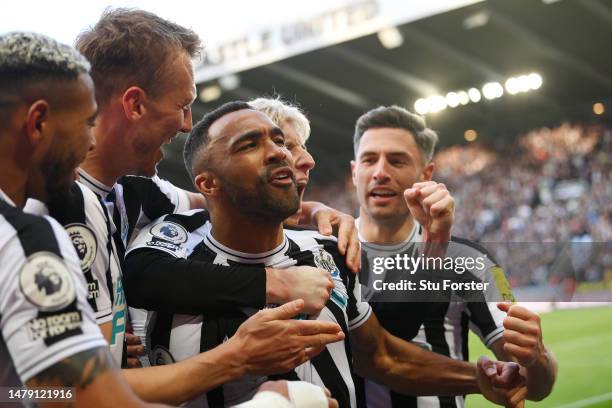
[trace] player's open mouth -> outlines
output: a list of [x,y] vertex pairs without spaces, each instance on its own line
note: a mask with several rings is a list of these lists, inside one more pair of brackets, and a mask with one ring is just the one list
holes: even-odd
[[270,175],[269,181],[271,184],[278,185],[286,186],[295,183],[293,175],[293,171],[288,167],[283,167],[272,172],[271,177]]
[[375,188],[370,192],[370,196],[375,197],[388,198],[397,196],[397,192],[387,189],[379,188]]

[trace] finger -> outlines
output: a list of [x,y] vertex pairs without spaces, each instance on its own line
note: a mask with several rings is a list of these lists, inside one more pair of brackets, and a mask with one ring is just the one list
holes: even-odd
[[142,365],[139,359],[131,357],[128,357],[127,360],[127,364],[128,368],[138,368],[142,367]]
[[535,335],[539,335],[539,331],[537,326],[533,322],[520,319],[511,316],[507,316],[503,321],[503,325],[506,330],[511,330],[522,333],[527,334]]
[[439,184],[433,181],[425,181],[423,182],[418,182],[413,184],[412,187],[413,188],[421,190],[421,189],[434,185]]
[[352,272],[356,274],[359,273],[361,265],[361,249],[359,240],[356,231],[354,231],[350,238],[347,250],[346,257],[346,261],[347,265]]
[[139,336],[129,333],[126,332],[125,334],[126,344],[129,345],[140,345],[141,343],[141,339]]
[[352,217],[344,217],[339,217],[338,236],[338,248],[341,254],[345,256],[347,247],[351,239],[354,234],[356,235],[355,228],[355,223]]
[[404,193],[404,198],[409,209],[411,213],[415,218],[415,219],[421,223],[425,222],[427,216],[419,200],[419,194],[420,194],[418,190],[411,189],[407,189]]
[[327,401],[329,401],[329,408],[339,408],[339,404],[336,399],[331,398]]
[[422,199],[428,197],[434,193],[434,192],[443,191],[447,191],[446,187],[443,183],[439,183],[431,182],[431,184],[425,186],[419,187],[420,192],[421,194],[420,195]]
[[292,301],[275,308],[266,309],[263,311],[257,313],[264,313],[266,320],[285,320],[290,319],[296,316],[304,307],[304,301],[301,299],[297,299]]
[[508,315],[511,316],[525,320],[535,320],[539,319],[539,315],[521,306],[517,305],[513,305],[509,308]]
[[132,356],[137,356],[144,355],[145,353],[145,348],[143,345],[139,345],[135,346],[136,345],[130,345],[132,346],[127,346],[127,355]]
[[506,343],[514,344],[523,347],[532,348],[537,345],[537,340],[532,336],[525,334],[512,330],[504,330],[503,338]]
[[510,343],[505,343],[503,347],[505,352],[516,358],[520,362],[524,362],[529,361],[533,357],[533,353],[531,348],[527,348],[523,347]]
[[341,327],[336,323],[324,321],[310,320],[296,320],[288,322],[296,328],[295,332],[302,336],[309,336],[321,334],[331,334],[335,335],[342,332]]
[[507,313],[510,308],[512,305],[512,303],[502,302],[498,303],[497,304],[498,309],[502,311]]
[[307,358],[307,360],[309,360],[315,357],[319,354],[324,350],[325,350],[325,346],[321,346],[323,347],[307,347],[305,350]]
[[477,362],[478,367],[485,373],[485,375],[489,378],[496,375],[497,373],[496,366],[495,368],[495,363],[487,357],[485,356],[480,356]]
[[427,209],[428,212],[431,212],[431,208],[432,206],[445,198],[449,197],[449,195],[448,191],[444,190],[443,191],[439,190],[434,192],[430,195],[426,197],[422,195],[421,197],[423,198],[422,202],[422,206]]
[[493,383],[497,386],[510,387],[514,386],[522,381],[522,377],[520,375],[520,366],[513,362],[498,362],[501,366],[501,373],[493,379]]
[[328,344],[333,343],[344,340],[345,337],[343,331],[335,334],[320,334],[307,337],[303,340],[306,347],[319,348],[323,347]]
[[326,397],[330,398],[331,396],[331,391],[326,387],[322,387],[324,388],[324,392],[326,396]]
[[328,236],[332,234],[333,230],[331,222],[331,213],[328,211],[321,211],[317,219],[317,227],[320,234]]
[[437,218],[447,214],[453,212],[454,208],[454,199],[450,195],[446,195],[446,196],[431,206],[429,211],[432,216]]

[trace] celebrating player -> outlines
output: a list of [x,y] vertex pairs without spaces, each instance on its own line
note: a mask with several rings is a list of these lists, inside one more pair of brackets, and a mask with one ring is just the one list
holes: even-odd
[[[480,391],[493,400],[510,404],[517,403],[513,398],[520,395],[521,385],[515,365],[499,363],[503,373],[491,379],[483,378],[483,373],[470,364],[449,359],[400,340],[382,329],[368,304],[360,300],[360,287],[345,266],[344,258],[338,253],[334,240],[310,231],[283,230],[282,222],[299,209],[299,197],[291,156],[285,146],[285,134],[266,117],[241,101],[224,105],[208,114],[193,128],[185,147],[185,159],[197,189],[206,197],[210,213],[198,211],[166,216],[142,231],[131,246],[126,260],[128,271],[145,268],[163,258],[172,259],[174,264],[208,261],[221,264],[270,265],[282,268],[297,264],[315,265],[328,270],[335,282],[330,299],[318,315],[312,317],[320,321],[338,322],[352,339],[352,357],[347,341],[329,344],[321,354],[288,374],[289,378],[298,378],[326,386],[342,407],[356,407],[356,397],[351,376],[353,360],[357,371],[385,382],[401,392],[455,395]],[[195,352],[212,347],[224,341],[253,310],[244,309],[241,313],[213,318],[206,315],[186,315],[178,313],[158,312],[150,319],[149,340],[159,363],[170,363],[182,360]],[[197,399],[204,406],[215,406],[234,403],[248,397],[264,377],[246,377],[209,392]],[[509,388],[501,395],[497,394],[492,385]]]
[[[511,295],[500,268],[489,254],[477,244],[450,235],[454,209],[454,201],[444,185],[431,180],[434,169],[433,152],[438,139],[436,133],[427,127],[422,118],[400,107],[390,106],[370,110],[357,120],[354,138],[355,160],[350,164],[360,206],[360,216],[357,221],[364,254],[372,265],[374,258],[394,257],[398,254],[417,256],[418,243],[429,240],[440,244],[450,241],[447,256],[484,259],[485,267],[481,273],[473,268],[464,273],[490,280],[494,288],[501,292],[501,298],[511,299]],[[449,357],[462,360],[468,360],[467,340],[470,327],[501,361],[517,361],[526,367],[528,398],[539,400],[550,394],[556,375],[556,361],[542,343],[541,328],[537,315],[522,307],[495,303],[450,301],[438,302],[434,299],[423,302],[378,302],[372,304],[382,326],[394,335]],[[366,380],[366,394],[369,407],[442,406],[464,406],[464,396],[414,397],[399,394],[376,382]],[[365,278],[365,285],[372,288],[372,282]],[[509,312],[506,318],[501,310]],[[376,279],[386,278],[379,274]]]

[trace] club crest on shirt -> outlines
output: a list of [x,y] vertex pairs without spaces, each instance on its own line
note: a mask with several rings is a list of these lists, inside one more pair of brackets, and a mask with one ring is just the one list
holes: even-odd
[[166,365],[175,363],[175,360],[169,351],[165,347],[161,346],[156,346],[150,353],[150,361],[152,365]]
[[332,255],[326,251],[320,248],[319,252],[314,254],[314,261],[316,266],[326,270],[330,273],[333,278],[339,277],[339,270],[335,263]]
[[94,262],[97,252],[97,240],[92,230],[86,225],[78,223],[66,225],[65,228],[69,235],[75,249],[80,260],[80,266],[83,271],[90,269]]
[[173,222],[166,221],[157,224],[150,228],[150,232],[153,236],[157,238],[173,244],[178,245],[187,242],[188,234],[186,230],[180,225]]
[[52,311],[59,310],[64,308],[74,301],[76,293],[72,277],[69,271],[61,259],[56,255],[50,252],[42,251],[29,256],[19,274],[20,284],[20,288],[28,301],[44,311]]

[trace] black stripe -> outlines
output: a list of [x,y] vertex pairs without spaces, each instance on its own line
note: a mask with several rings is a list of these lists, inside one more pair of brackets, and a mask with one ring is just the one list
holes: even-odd
[[328,349],[326,347],[322,352],[311,360],[311,362],[317,371],[323,383],[329,389],[331,393],[338,402],[340,408],[350,408],[350,394],[347,385],[342,377],[338,368],[335,364]]
[[192,232],[203,226],[210,219],[209,214],[206,210],[201,210],[188,215],[186,214],[170,214],[164,217],[164,221],[174,222],[184,227],[188,232]]
[[462,347],[463,361],[469,361],[469,349],[468,345],[469,325],[469,315],[464,311],[461,316],[461,331]]
[[[153,315],[153,317],[149,323],[147,334],[150,339],[150,347],[152,351],[157,347],[163,347],[166,351],[170,352],[170,341],[173,317],[172,313],[158,312]],[[152,366],[157,364],[153,355],[149,356]]]
[[467,306],[470,313],[470,320],[478,327],[482,334],[482,337],[485,338],[491,333],[498,328],[497,323],[496,323],[486,302],[468,302]]
[[[206,352],[216,347],[223,342],[223,338],[221,338],[223,331],[221,327],[221,319],[216,320],[207,320],[202,323],[200,342],[200,352]],[[223,386],[221,385],[207,392],[206,395],[209,407],[213,408],[222,407],[224,406],[224,397]]]
[[0,199],[0,212],[11,226],[15,229],[26,257],[41,251],[47,251],[55,254],[63,259],[55,234],[51,225],[44,217],[26,213],[10,205],[4,201]]
[[[424,321],[424,325],[426,340],[431,345],[434,352],[435,352],[451,358],[449,346],[446,340],[444,323],[446,314],[451,303],[444,302],[440,302],[435,304],[430,313]],[[455,396],[440,396],[438,397],[441,408],[456,408]]]
[[[71,224],[80,224],[86,226],[86,215],[84,197],[81,188],[74,182],[67,194],[63,196],[61,200],[55,200],[48,203],[49,215],[54,218],[65,227]],[[97,287],[98,284],[93,275],[90,267],[82,271],[85,278],[89,289],[90,285]],[[94,297],[87,296],[87,300],[89,304],[95,312],[99,311],[97,303]]]

